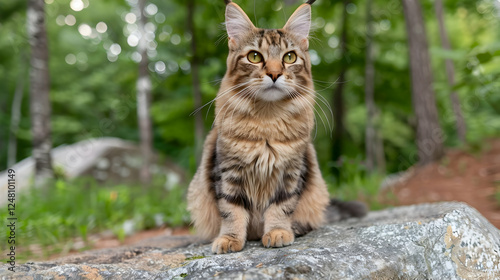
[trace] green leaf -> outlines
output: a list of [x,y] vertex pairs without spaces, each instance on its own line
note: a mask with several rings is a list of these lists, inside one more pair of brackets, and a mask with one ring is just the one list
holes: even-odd
[[484,53],[480,53],[476,55],[477,58],[481,64],[483,64],[490,61],[493,57],[491,53],[489,52],[482,52]]

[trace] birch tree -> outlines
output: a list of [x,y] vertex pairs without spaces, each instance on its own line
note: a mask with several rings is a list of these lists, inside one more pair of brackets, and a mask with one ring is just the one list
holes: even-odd
[[138,19],[138,28],[140,35],[140,37],[137,49],[141,57],[139,64],[139,73],[136,86],[137,92],[137,109],[140,134],[140,147],[143,159],[143,163],[140,174],[140,178],[143,183],[148,184],[151,180],[150,166],[152,159],[152,124],[150,111],[151,95],[151,88],[152,86],[148,68],[147,41],[145,27],[147,23],[147,18],[145,14],[146,0],[138,0],[136,11],[136,15]]
[[53,178],[53,172],[51,154],[52,147],[50,117],[51,115],[51,104],[49,98],[49,92],[50,80],[48,64],[49,57],[45,21],[44,1],[38,0],[28,0],[27,13],[27,25],[30,47],[31,47],[30,70],[30,107],[31,127],[33,148],[32,153],[35,164],[35,187],[43,187],[48,179]]

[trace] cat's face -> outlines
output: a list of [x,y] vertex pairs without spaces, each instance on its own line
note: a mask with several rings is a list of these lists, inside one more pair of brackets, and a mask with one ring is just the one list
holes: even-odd
[[312,84],[310,58],[308,52],[308,36],[310,27],[311,11],[309,3],[301,5],[290,18],[282,29],[260,29],[255,27],[240,7],[231,2],[226,7],[226,27],[229,39],[229,54],[227,60],[227,71],[226,78],[234,88],[234,94],[242,95],[269,102],[288,100],[313,93]]

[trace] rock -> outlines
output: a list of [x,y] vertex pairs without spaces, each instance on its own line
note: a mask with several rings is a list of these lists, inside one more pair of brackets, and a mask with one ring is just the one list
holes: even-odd
[[[62,145],[55,148],[51,151],[53,165],[56,172],[69,179],[85,176],[91,176],[101,182],[106,181],[110,181],[118,183],[138,183],[140,170],[142,165],[142,155],[139,145],[122,139],[110,137],[103,137],[101,138],[91,138],[69,145]],[[176,185],[184,183],[186,179],[185,171],[170,160],[159,157],[155,152],[152,161],[151,170],[152,174],[167,176],[166,181],[166,188],[171,188]],[[27,190],[31,183],[34,171],[34,161],[32,157],[28,157],[11,167],[15,171],[16,177],[16,192]],[[8,181],[8,171],[0,172],[0,190],[2,194],[7,193]],[[7,203],[7,200],[0,200],[0,206]]]
[[16,274],[10,272],[7,265],[0,266],[0,279],[58,279],[62,277],[74,279],[102,279],[107,278],[130,279],[332,279],[500,279],[500,231],[492,225],[474,209],[463,203],[448,202],[442,203],[415,205],[374,212],[360,220],[350,220],[326,226],[297,239],[293,245],[284,248],[264,249],[259,242],[249,242],[242,252],[214,256],[210,251],[210,246],[198,243],[183,247],[167,249],[160,246],[150,247],[123,248],[111,250],[87,252],[85,257],[71,257],[52,261],[18,265]]

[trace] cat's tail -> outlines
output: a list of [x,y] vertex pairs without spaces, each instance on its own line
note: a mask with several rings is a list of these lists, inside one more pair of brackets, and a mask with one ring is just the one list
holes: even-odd
[[364,202],[358,201],[342,201],[338,199],[332,198],[329,205],[327,208],[327,222],[330,223],[337,222],[351,217],[355,217],[360,218],[365,216],[368,212],[368,208]]

